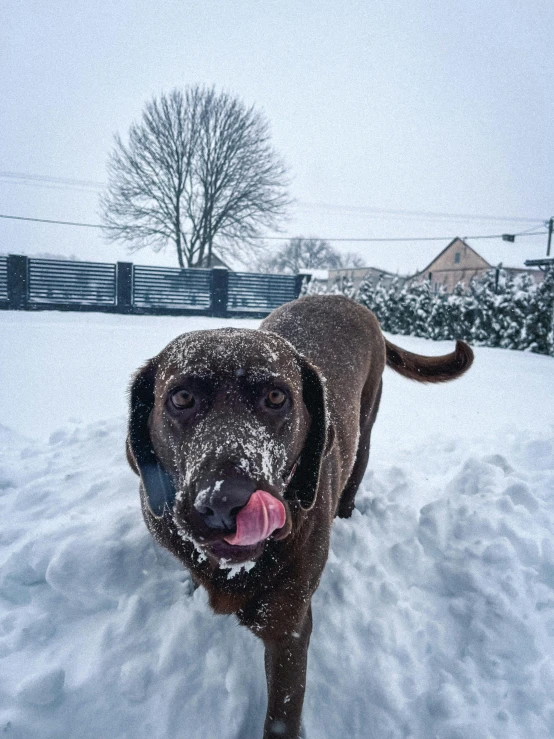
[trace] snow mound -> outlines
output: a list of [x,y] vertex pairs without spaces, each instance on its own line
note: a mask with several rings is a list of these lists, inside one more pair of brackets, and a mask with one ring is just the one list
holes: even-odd
[[[329,562],[314,600],[314,631],[310,652],[304,722],[307,739],[369,738],[456,739],[552,737],[554,730],[554,434],[515,431],[490,438],[440,440],[379,462],[366,477],[352,519],[335,521]],[[151,539],[140,516],[137,481],[124,460],[124,421],[89,424],[71,424],[53,433],[47,443],[29,441],[3,427],[0,463],[0,733],[11,739],[59,739],[63,737],[138,739],[254,738],[261,735],[266,705],[262,644],[232,618],[212,615],[203,589],[194,590],[188,573]]]
[[[550,439],[522,436],[496,442],[505,454],[486,452],[486,442],[464,450],[460,443],[450,449],[438,448],[437,453],[454,464],[444,473],[416,477],[394,467],[370,478],[351,521],[336,521],[330,561],[314,606],[325,613],[311,661],[320,660],[342,677],[332,688],[314,669],[312,677],[320,681],[308,698],[315,735],[340,736],[340,726],[348,736],[472,739],[479,737],[551,737],[554,731],[554,557],[553,535],[554,448]],[[411,504],[423,484],[441,495],[418,510]],[[320,709],[338,700],[341,692],[353,703],[339,717]],[[327,609],[342,601],[348,605],[330,617]],[[337,654],[327,647],[337,645],[339,667],[331,665]]]

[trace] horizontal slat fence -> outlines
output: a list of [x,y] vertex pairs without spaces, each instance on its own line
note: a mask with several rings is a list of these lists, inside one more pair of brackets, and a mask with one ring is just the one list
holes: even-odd
[[149,307],[171,309],[191,309],[207,311],[211,308],[211,293],[210,289],[211,271],[207,270],[162,268],[138,265],[133,267],[133,304],[138,307],[145,308]]
[[7,257],[3,256],[0,256],[0,301],[8,301],[8,283],[7,274],[8,276],[7,267]]
[[116,300],[115,279],[116,269],[114,264],[40,259],[29,258],[28,301],[32,303],[55,304],[96,305],[100,306],[115,305]]
[[224,268],[202,269],[181,269],[135,265],[130,262],[98,263],[33,258],[22,255],[0,256],[0,308],[18,310],[68,310],[113,312],[131,314],[209,315],[219,317],[231,315],[265,316],[275,308],[297,297],[300,291],[303,276],[232,272]]
[[266,313],[281,305],[294,299],[298,296],[297,280],[295,276],[284,275],[230,272],[229,275],[227,308],[229,312],[241,312]]

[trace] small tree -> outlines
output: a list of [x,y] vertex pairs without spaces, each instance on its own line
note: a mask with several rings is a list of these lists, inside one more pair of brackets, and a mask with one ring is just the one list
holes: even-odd
[[375,297],[376,283],[377,281],[374,275],[368,274],[361,282],[355,299],[370,310],[375,312]]
[[414,281],[406,284],[402,291],[402,295],[403,299],[402,303],[401,316],[404,322],[399,326],[400,332],[408,335],[421,336],[425,337],[429,335],[429,319],[431,314],[432,304],[432,297],[428,281]]
[[504,335],[501,342],[503,348],[523,350],[528,348],[531,342],[527,335],[526,330],[535,300],[536,284],[532,277],[526,272],[508,280],[507,287],[510,298],[510,305]]
[[364,260],[358,253],[354,252],[348,252],[339,254],[340,260],[340,267],[346,269],[357,269],[362,268],[367,264]]
[[375,286],[373,296],[373,305],[372,309],[381,324],[382,328],[387,331],[392,331],[390,319],[390,310],[392,303],[390,299],[391,295],[390,287],[385,282],[382,275],[380,275]]
[[146,105],[141,121],[131,126],[126,144],[118,135],[108,165],[109,182],[107,192],[100,201],[107,238],[127,241],[132,251],[149,246],[158,251],[171,242],[175,245],[179,267],[210,265],[213,246],[216,239],[219,252],[228,253],[252,244],[264,228],[276,228],[288,204],[285,167],[271,146],[268,123],[262,115],[227,93],[218,93],[212,88],[189,87],[183,92],[177,90],[154,99]]
[[533,294],[533,301],[525,325],[525,332],[529,342],[528,347],[532,352],[554,355],[554,269],[551,265],[545,272],[544,280],[537,287]]
[[315,238],[295,237],[286,242],[277,252],[270,256],[260,259],[257,267],[265,271],[297,274],[303,270],[312,269],[319,269],[336,268],[340,266],[340,256],[327,241]]
[[498,300],[498,286],[496,283],[495,269],[490,269],[478,279],[474,279],[471,283],[470,295],[475,298],[474,322],[472,329],[472,341],[478,344],[490,346],[497,346],[498,338],[498,323],[496,319],[496,311]]
[[[387,330],[395,334],[404,333],[406,321],[405,318],[406,293],[407,286],[401,282],[397,275],[390,281],[381,281],[381,285],[386,291],[386,298],[384,295],[385,306],[378,309],[385,312],[386,318]],[[376,298],[378,303],[384,301],[378,290]]]
[[469,339],[471,335],[474,316],[469,307],[469,299],[466,294],[466,289],[463,282],[458,282],[455,286],[453,292],[446,296],[445,315],[445,326],[442,338],[447,339]]
[[328,241],[315,238],[294,237],[287,242],[273,255],[265,256],[258,260],[257,267],[260,271],[279,272],[297,274],[303,270],[324,269],[357,268],[363,264],[360,256],[351,252],[343,254],[334,249]]

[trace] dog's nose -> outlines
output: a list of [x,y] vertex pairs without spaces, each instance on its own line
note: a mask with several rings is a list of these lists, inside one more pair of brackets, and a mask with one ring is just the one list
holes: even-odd
[[256,489],[256,485],[251,479],[240,477],[230,477],[215,482],[201,490],[197,497],[194,506],[209,527],[214,529],[231,530],[236,527],[236,515],[246,504]]

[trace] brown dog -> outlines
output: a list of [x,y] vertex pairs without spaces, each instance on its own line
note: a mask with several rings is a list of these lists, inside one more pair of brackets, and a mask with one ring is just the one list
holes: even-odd
[[129,462],[139,476],[143,516],[152,535],[188,567],[195,582],[207,588],[212,608],[218,613],[233,613],[264,642],[268,700],[264,737],[298,738],[305,687],[307,653],[312,625],[311,601],[327,559],[332,520],[336,516],[349,517],[368,459],[371,431],[378,410],[385,364],[408,378],[422,382],[442,382],[459,377],[473,362],[472,350],[460,341],[454,353],[440,357],[424,357],[407,352],[385,341],[374,314],[343,296],[315,296],[299,299],[276,310],[261,324],[260,330],[226,329],[193,332],[178,337],[138,372],[133,380],[127,453]]

